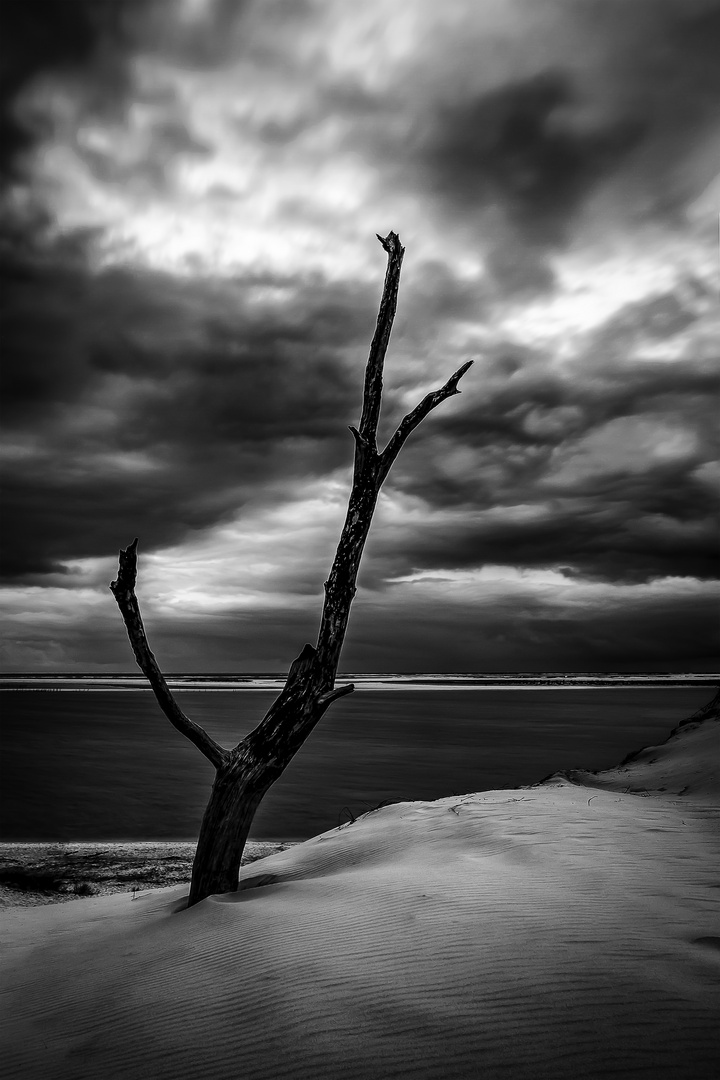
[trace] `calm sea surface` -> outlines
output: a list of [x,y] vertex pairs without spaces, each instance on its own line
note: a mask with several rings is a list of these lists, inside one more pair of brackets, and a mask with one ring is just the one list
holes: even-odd
[[[628,752],[664,739],[673,727],[713,697],[712,687],[569,689],[431,689],[362,690],[335,703],[262,803],[251,834],[254,839],[304,839],[348,820],[347,807],[355,817],[386,799],[425,799],[536,782],[553,771],[572,767],[600,769],[618,763]],[[0,838],[4,840],[182,840],[196,837],[212,779],[212,767],[162,716],[150,691],[0,690]],[[260,720],[276,693],[262,690],[181,690],[176,695],[182,707],[223,745],[232,746]]]

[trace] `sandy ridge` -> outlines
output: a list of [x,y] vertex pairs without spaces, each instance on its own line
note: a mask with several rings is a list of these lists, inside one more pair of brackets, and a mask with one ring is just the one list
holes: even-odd
[[541,786],[390,806],[248,867],[245,890],[184,910],[184,887],[163,890],[131,902],[127,896],[103,897],[57,907],[3,913],[2,1062],[12,1077],[241,1077],[334,1080],[469,1078],[661,1077],[665,1080],[709,1080],[720,1068],[716,1017],[720,1012],[720,798],[707,764],[718,760],[720,726],[709,714],[620,768],[591,776],[591,786],[560,775]]

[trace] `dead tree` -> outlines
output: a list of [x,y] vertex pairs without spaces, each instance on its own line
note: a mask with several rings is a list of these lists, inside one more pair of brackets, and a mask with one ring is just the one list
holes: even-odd
[[275,782],[333,701],[353,691],[353,684],[334,686],[362,554],[381,486],[408,436],[438,404],[459,392],[458,383],[473,361],[463,364],[441,388],[428,394],[401,422],[383,451],[377,449],[377,429],[381,406],[384,359],[395,314],[403,250],[397,234],[390,232],[386,238],[378,237],[389,258],[376,327],[366,367],[362,413],[358,428],[350,427],[355,441],[354,470],[347,514],[330,574],[324,586],[325,598],[316,646],[307,644],[291,666],[283,689],[260,724],[232,749],[222,748],[206,731],[185,715],[175,700],[147,642],[135,592],[137,565],[137,540],[120,552],[118,577],[109,585],[120,608],[138,666],[145,674],[165,715],[212,763],[217,773],[202,822],[193,868],[189,905],[193,905],[210,895],[237,890],[241,858],[255,812],[267,790]]

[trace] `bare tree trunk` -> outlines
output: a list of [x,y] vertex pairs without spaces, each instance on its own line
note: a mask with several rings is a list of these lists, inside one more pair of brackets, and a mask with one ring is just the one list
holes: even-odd
[[395,314],[403,249],[396,233],[379,239],[389,258],[376,328],[366,368],[362,412],[359,429],[351,428],[355,441],[354,474],[346,518],[325,590],[325,598],[316,647],[307,644],[291,666],[284,688],[260,724],[232,750],[224,749],[179,709],[148,645],[134,590],[137,570],[137,540],[120,553],[118,577],[110,586],[121,611],[138,665],[147,677],[166,716],[215,765],[216,777],[200,830],[189,899],[190,907],[209,895],[237,890],[241,856],[258,805],[334,700],[353,691],[352,684],[335,688],[335,680],[362,555],[380,489],[406,438],[433,408],[458,392],[458,383],[473,361],[467,362],[439,389],[427,395],[402,421],[382,453],[377,449],[377,428],[381,408],[383,364]]
[[201,825],[193,868],[189,902],[190,906],[209,895],[235,891],[238,886],[240,861],[255,813],[266,791],[273,781],[270,770],[247,770],[242,763],[234,762],[217,772]]

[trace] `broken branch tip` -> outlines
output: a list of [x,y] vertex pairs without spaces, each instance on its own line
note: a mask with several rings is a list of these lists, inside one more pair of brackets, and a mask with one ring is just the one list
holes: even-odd
[[382,237],[381,235],[376,233],[378,239],[386,252],[390,255],[395,254],[396,250],[404,251],[401,247],[398,234],[391,230],[386,237]]
[[367,446],[367,441],[353,425],[350,425],[349,428],[357,444],[363,447]]

